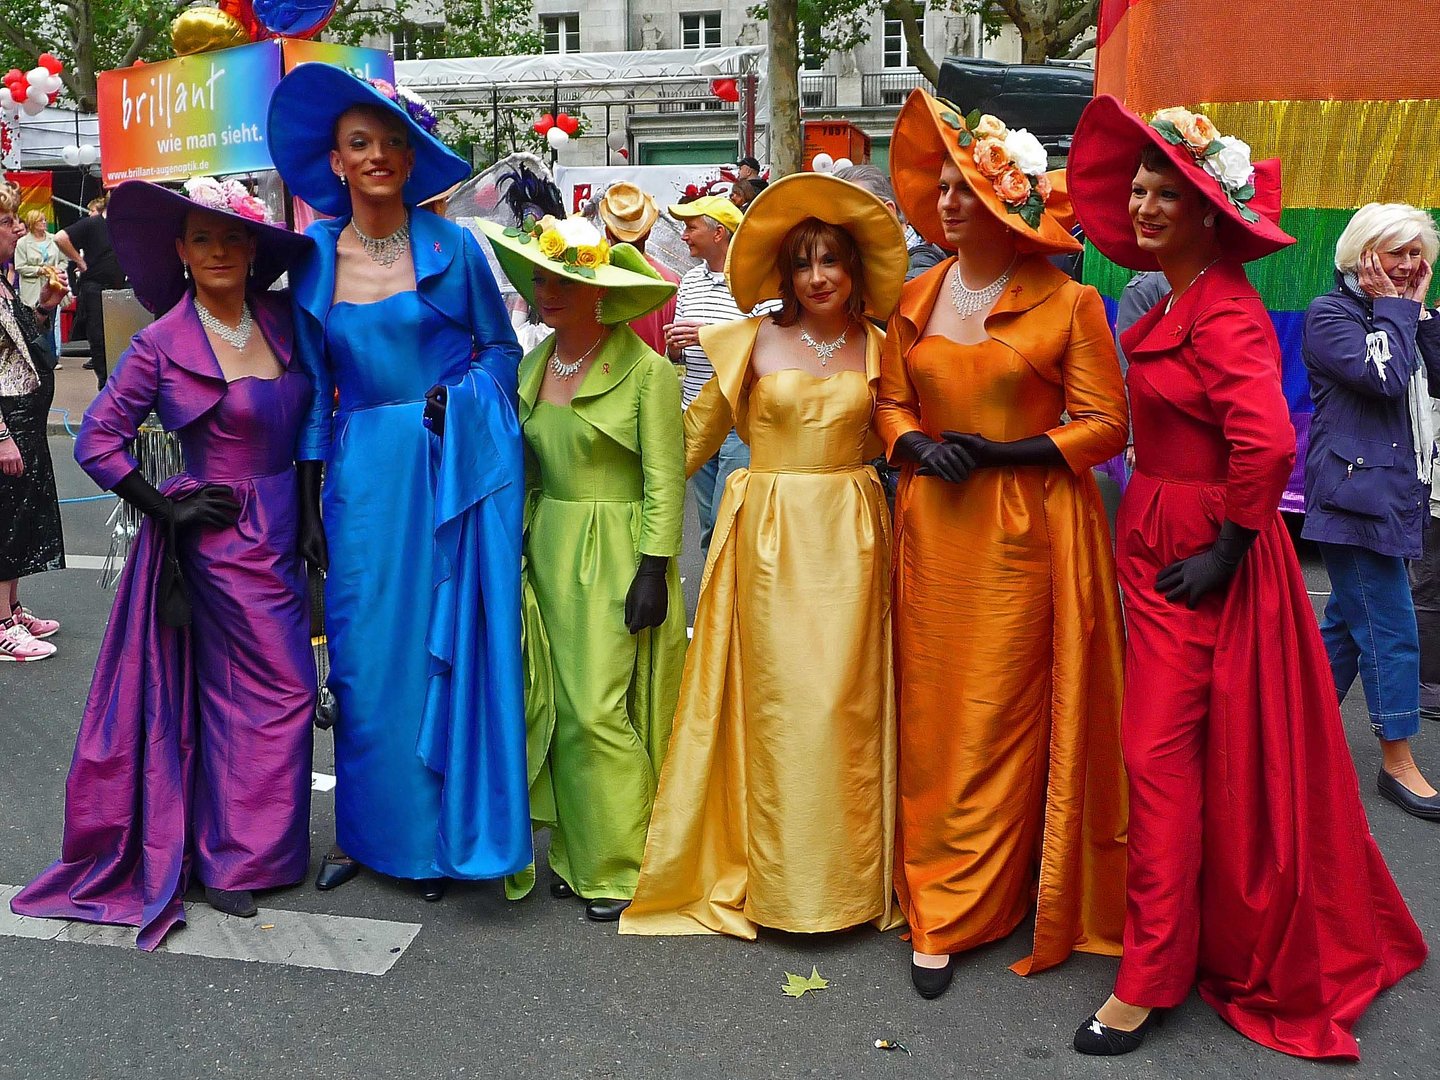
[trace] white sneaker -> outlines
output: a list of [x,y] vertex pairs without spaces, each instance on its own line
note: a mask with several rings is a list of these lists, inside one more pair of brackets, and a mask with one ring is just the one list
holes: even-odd
[[6,623],[0,631],[0,661],[27,662],[45,659],[57,651],[55,646],[35,638],[23,625],[16,623]]

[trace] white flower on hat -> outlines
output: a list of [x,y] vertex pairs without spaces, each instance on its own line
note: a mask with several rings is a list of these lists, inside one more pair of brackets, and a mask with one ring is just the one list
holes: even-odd
[[565,240],[567,247],[598,246],[605,238],[596,226],[587,219],[579,215],[562,219],[549,218],[545,224],[552,228]]
[[1034,176],[1046,172],[1048,168],[1048,155],[1037,138],[1026,129],[1017,129],[1008,132],[1004,138],[1004,147],[1011,161],[1027,176]]
[[1250,146],[1237,137],[1221,135],[1217,140],[1221,145],[1219,152],[1206,156],[1203,161],[1203,168],[1229,192],[1237,192],[1249,186],[1254,175]]

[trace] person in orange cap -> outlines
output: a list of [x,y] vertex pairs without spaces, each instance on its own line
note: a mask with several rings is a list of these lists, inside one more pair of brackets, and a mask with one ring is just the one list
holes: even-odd
[[950,104],[917,89],[902,107],[894,132],[891,163],[898,201],[914,229],[956,254],[907,284],[888,328],[875,424],[891,461],[903,466],[896,502],[895,604],[900,753],[896,887],[913,936],[912,981],[922,997],[938,997],[952,981],[955,954],[1003,937],[1034,915],[1033,949],[1013,970],[1025,975],[1059,964],[1074,950],[1116,955],[1123,921],[1125,799],[1119,740],[1122,630],[1110,541],[1092,467],[1124,450],[1127,422],[1123,383],[1102,303],[1094,289],[1074,283],[1046,257],[1078,248],[1054,213],[1069,205],[1036,138],[989,115],[966,118]]
[[1134,1052],[1166,1009],[1182,1004],[1194,986],[1228,1024],[1264,1046],[1297,1056],[1356,1060],[1359,1050],[1351,1029],[1376,995],[1424,962],[1426,946],[1369,833],[1326,655],[1305,583],[1277,504],[1293,468],[1295,440],[1280,379],[1281,351],[1270,319],[1243,266],[1295,242],[1282,229],[1279,159],[1251,162],[1249,146],[1188,109],[1164,109],[1148,122],[1104,95],[1088,105],[1074,136],[1070,187],[1085,234],[1106,257],[1128,268],[1162,271],[1173,291],[1123,334],[1134,419],[1135,472],[1121,503],[1117,567],[1126,598],[1127,650],[1123,742],[1131,803],[1124,949],[1114,993],[1075,1033],[1074,1046],[1080,1053],[1109,1056]]

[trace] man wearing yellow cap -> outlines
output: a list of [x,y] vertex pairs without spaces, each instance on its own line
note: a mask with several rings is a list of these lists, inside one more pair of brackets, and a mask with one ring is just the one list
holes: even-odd
[[[633,183],[617,182],[608,188],[598,203],[598,214],[611,243],[627,243],[640,251],[652,268],[665,280],[678,285],[681,279],[677,273],[645,252],[645,244],[659,215],[658,207],[653,197]],[[660,307],[630,322],[629,327],[648,345],[663,356],[668,352],[664,328],[675,320],[676,303],[673,296]]]

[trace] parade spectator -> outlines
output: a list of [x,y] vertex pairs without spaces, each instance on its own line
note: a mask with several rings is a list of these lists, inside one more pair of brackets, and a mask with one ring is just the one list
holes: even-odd
[[[487,222],[483,226],[507,278],[555,332],[521,361],[518,411],[528,451],[530,506],[526,536],[525,584],[535,601],[527,604],[526,649],[533,822],[550,828],[551,893],[558,898],[579,895],[594,921],[617,921],[634,893],[660,769],[669,744],[687,641],[685,608],[676,559],[681,551],[685,498],[684,447],[678,378],[673,365],[630,330],[639,317],[671,300],[676,286],[659,277],[637,249],[619,242],[604,252],[600,233],[586,218],[543,218],[525,243]],[[578,255],[594,256],[593,275],[582,275]],[[622,198],[611,214],[630,205]]]
[[[957,954],[1006,936],[1033,916],[1033,948],[1013,969],[1026,975],[1061,963],[1074,951],[1118,953],[1124,911],[1125,817],[1120,742],[1122,627],[1112,554],[1091,469],[1124,447],[1126,414],[1123,385],[1102,301],[1094,289],[1072,281],[1045,257],[1079,246],[1046,207],[1046,158],[1037,141],[987,115],[989,133],[961,144],[958,116],[924,91],[915,90],[897,117],[891,162],[899,204],[919,233],[958,254],[907,284],[887,334],[875,424],[892,462],[905,465],[896,503],[896,659],[900,728],[897,888],[911,930],[913,986],[922,997],[935,998],[951,984]],[[1042,205],[1034,216],[1017,214],[1009,203],[1036,193]]]
[[1164,1011],[1185,1001],[1193,987],[1237,1031],[1269,1048],[1305,1057],[1355,1059],[1359,1051],[1351,1030],[1375,995],[1421,965],[1427,948],[1370,835],[1313,609],[1278,503],[1292,470],[1295,441],[1281,384],[1279,345],[1270,319],[1243,266],[1294,243],[1281,227],[1279,160],[1250,163],[1248,146],[1201,115],[1174,108],[1147,123],[1112,97],[1102,95],[1082,114],[1069,161],[1069,188],[1090,243],[1121,267],[1164,272],[1173,292],[1125,333],[1137,463],[1120,512],[1118,558],[1127,630],[1123,734],[1130,806],[1123,953],[1113,995],[1075,1032],[1074,1047],[1084,1054],[1112,1056],[1137,1050]]
[[759,193],[753,181],[741,179],[735,182],[731,187],[728,197],[732,204],[743,212]]
[[[685,363],[681,405],[687,409],[715,373],[699,337],[700,327],[746,317],[733,298],[724,272],[732,236],[742,220],[742,212],[724,197],[708,195],[670,207],[669,212],[683,223],[682,235],[691,255],[701,261],[683,276],[677,293],[675,321],[665,328],[668,355],[673,361]],[[708,551],[720,500],[728,477],[737,469],[749,465],[749,449],[733,430],[714,455],[690,475],[700,522],[702,552]]]
[[[646,254],[646,243],[659,215],[659,209],[653,197],[630,182],[619,182],[609,187],[598,204],[598,214],[612,243],[627,243],[641,253],[649,265],[664,280],[678,286],[681,276],[658,260]],[[666,352],[665,327],[675,320],[676,299],[672,292],[659,307],[632,320],[629,325],[647,346],[663,356]]]
[[[134,281],[137,299],[160,318],[136,335],[120,366],[87,411],[76,442],[76,459],[97,484],[118,494],[144,515],[119,584],[82,720],[67,787],[62,858],[17,896],[12,907],[23,914],[137,926],[139,947],[152,950],[184,916],[182,902],[191,873],[197,875],[213,908],[240,918],[256,915],[254,891],[294,885],[308,872],[311,749],[316,688],[304,567],[298,548],[295,443],[310,385],[293,357],[289,297],[265,290],[311,244],[282,226],[265,225],[259,205],[236,181],[188,184],[191,197],[135,180],[115,191],[111,225],[116,254]],[[130,445],[153,410],[180,440],[187,468],[157,489],[146,480]],[[174,793],[194,791],[187,804]]]
[[889,210],[897,216],[903,227],[908,260],[906,280],[911,280],[946,259],[946,251],[938,245],[929,243],[912,227],[906,222],[896,203],[893,186],[887,174],[877,166],[866,163],[847,167],[833,172],[836,177],[859,185],[879,197]]
[[[1416,615],[1420,660],[1419,714],[1423,720],[1440,721],[1440,492],[1432,482],[1428,503],[1429,513],[1422,545],[1422,558],[1408,562],[1409,581]],[[1440,409],[1431,414],[1440,432]]]
[[635,901],[620,923],[623,934],[722,933],[753,940],[761,926],[799,933],[829,932],[868,922],[883,930],[899,924],[893,891],[896,744],[891,652],[889,528],[883,493],[866,461],[883,334],[865,317],[885,318],[898,297],[905,265],[898,223],[870,193],[825,175],[800,172],[778,181],[756,200],[734,238],[729,265],[735,298],[744,309],[779,299],[777,314],[702,328],[699,336],[716,373],[685,413],[687,469],[695,471],[737,427],[752,451],[755,468],[731,475],[699,602],[670,755],[666,760]]
[[77,296],[77,319],[83,320],[90,356],[88,364],[94,372],[99,387],[103,388],[108,376],[108,370],[103,313],[103,292],[108,289],[124,289],[127,283],[122,269],[113,251],[106,217],[108,196],[103,195],[90,202],[88,216],[56,234],[55,242],[65,257],[75,263],[81,275]]
[[1419,733],[1420,640],[1405,562],[1422,558],[1435,456],[1432,393],[1440,392],[1440,320],[1426,304],[1440,238],[1428,213],[1407,205],[1370,203],[1355,214],[1336,244],[1336,287],[1311,303],[1306,314],[1303,350],[1314,408],[1306,464],[1304,537],[1317,542],[1332,586],[1321,627],[1337,692],[1342,700],[1359,675],[1382,760],[1377,782],[1380,795],[1416,817],[1440,822],[1440,796],[1414,761],[1409,741]]
[[415,883],[423,900],[439,901],[450,879],[492,879],[521,872],[532,862],[519,619],[524,460],[515,408],[519,348],[484,253],[468,230],[414,207],[469,175],[469,167],[431,134],[437,120],[427,105],[381,80],[367,82],[338,67],[317,63],[298,66],[277,85],[269,108],[269,144],[278,170],[293,193],[331,218],[309,226],[317,247],[289,271],[296,308],[296,352],[314,384],[299,444],[302,553],[323,569],[331,688],[339,705],[335,736],[337,846],[326,855],[316,885],[326,891],[353,879],[360,865]]
[[[37,661],[53,655],[57,648],[47,640],[59,631],[59,622],[36,615],[20,603],[19,578],[64,567],[62,525],[47,435],[48,412],[54,395],[54,354],[49,344],[48,321],[67,292],[63,276],[43,282],[32,305],[24,302],[7,277],[0,274],[0,661]],[[18,217],[19,191],[12,185],[0,185],[0,267],[9,264],[26,229]]]
[[748,180],[760,177],[762,173],[761,166],[756,157],[747,155],[741,157],[737,163],[736,180]]

